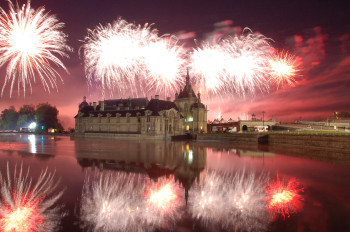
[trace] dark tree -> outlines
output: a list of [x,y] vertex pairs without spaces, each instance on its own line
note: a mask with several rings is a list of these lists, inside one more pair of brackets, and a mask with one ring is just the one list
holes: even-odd
[[35,118],[38,125],[38,128],[40,128],[44,125],[44,129],[50,129],[48,128],[58,129],[59,125],[60,127],[58,120],[58,112],[59,112],[55,106],[51,106],[50,104],[46,103],[40,103],[37,107],[35,115]]
[[340,112],[338,115],[338,117],[342,119],[349,118],[350,118],[350,113],[348,112]]
[[19,110],[19,117],[17,123],[18,126],[21,127],[26,127],[32,122],[35,120],[35,109],[34,105],[23,105]]
[[9,130],[13,130],[18,129],[17,126],[17,122],[19,115],[17,111],[16,111],[14,106],[10,106],[10,108],[8,109],[3,110],[1,114],[1,123],[2,129]]

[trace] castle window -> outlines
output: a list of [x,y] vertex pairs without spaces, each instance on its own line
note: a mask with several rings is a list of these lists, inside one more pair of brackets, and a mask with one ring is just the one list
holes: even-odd
[[131,114],[129,113],[126,114],[127,119],[127,123],[130,123],[130,118]]
[[186,102],[184,105],[184,112],[186,117],[188,113],[189,108],[188,110],[188,105]]

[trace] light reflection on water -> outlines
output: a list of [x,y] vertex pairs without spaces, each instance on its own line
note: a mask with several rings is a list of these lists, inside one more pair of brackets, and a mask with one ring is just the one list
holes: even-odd
[[[43,168],[48,167],[50,171],[56,170],[56,177],[62,177],[60,188],[68,188],[61,200],[69,212],[69,216],[63,219],[61,231],[79,231],[79,208],[84,181],[95,178],[96,173],[121,173],[145,176],[147,181],[156,182],[171,177],[184,189],[180,195],[184,202],[192,197],[191,192],[203,187],[206,178],[214,173],[233,177],[244,170],[247,174],[254,173],[258,176],[265,173],[274,179],[278,170],[281,179],[288,181],[295,176],[301,182],[305,190],[304,194],[305,202],[303,211],[293,214],[289,218],[273,220],[268,227],[268,231],[297,231],[301,230],[318,231],[350,231],[350,226],[346,216],[350,213],[349,186],[350,171],[348,166],[283,155],[274,151],[280,148],[242,144],[233,144],[214,142],[195,142],[133,141],[99,140],[78,138],[74,139],[67,137],[41,136],[12,134],[8,135],[0,134],[0,169],[4,170],[7,160],[11,164],[22,163],[31,167],[33,177],[37,176]],[[221,226],[214,223],[210,224],[192,217],[193,211],[190,204],[184,203],[181,217],[173,228],[161,226],[162,230],[187,231],[222,231]],[[283,149],[283,154],[294,154],[287,149]],[[229,188],[226,180],[222,186]],[[326,218],[320,222],[319,218]],[[230,230],[234,230],[231,224]]]

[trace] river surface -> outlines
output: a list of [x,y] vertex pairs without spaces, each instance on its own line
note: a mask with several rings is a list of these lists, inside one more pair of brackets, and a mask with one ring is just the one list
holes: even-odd
[[[51,195],[56,195],[63,190],[63,194],[53,207],[61,207],[55,218],[44,214],[43,220],[56,220],[61,226],[55,228],[60,231],[225,231],[350,231],[350,168],[348,160],[338,162],[323,160],[314,160],[318,153],[301,155],[301,151],[291,150],[283,147],[259,146],[255,144],[235,144],[224,142],[195,141],[191,142],[147,141],[120,141],[108,139],[74,138],[62,136],[45,136],[12,133],[14,134],[0,134],[0,167],[3,178],[7,179],[7,165],[11,177],[22,168],[26,172],[29,167],[28,181],[31,177],[35,183],[41,172],[47,168],[49,173],[55,173],[54,182],[59,184]],[[271,203],[277,198],[272,194],[278,190],[282,186],[290,199],[278,205]],[[169,188],[161,195],[151,195],[165,186]],[[44,204],[47,196],[43,194],[39,208]]]

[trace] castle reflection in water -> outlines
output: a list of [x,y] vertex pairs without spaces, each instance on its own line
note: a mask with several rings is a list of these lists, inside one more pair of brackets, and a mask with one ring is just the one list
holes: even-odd
[[113,144],[114,149],[108,148],[105,143],[103,145],[92,140],[91,143],[80,146],[80,142],[75,144],[77,160],[80,165],[83,169],[88,168],[94,170],[111,170],[147,174],[150,178],[155,180],[160,177],[173,175],[176,181],[180,182],[187,191],[195,180],[199,181],[200,174],[204,169],[206,165],[206,155],[207,149],[204,147],[192,146],[188,143],[182,142],[137,142],[122,142],[114,141]]

